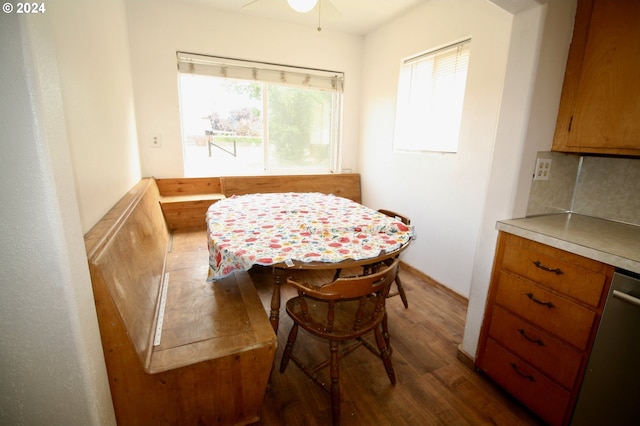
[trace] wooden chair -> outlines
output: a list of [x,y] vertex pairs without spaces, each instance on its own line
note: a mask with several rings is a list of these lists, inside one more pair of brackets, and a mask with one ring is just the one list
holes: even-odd
[[[408,308],[408,303],[406,295],[399,276],[399,267],[394,280],[396,284],[397,288],[397,293],[390,293],[389,297],[400,295],[402,301],[405,307]],[[378,212],[382,213],[388,216],[396,219],[400,221],[406,225],[410,225],[410,219],[403,215],[390,210],[383,209],[379,209]]]
[[[331,395],[332,424],[338,425],[340,421],[340,403],[339,360],[358,347],[363,346],[382,359],[387,374],[393,386],[396,380],[390,356],[389,336],[385,303],[389,290],[397,271],[398,259],[389,266],[371,275],[338,278],[323,286],[316,288],[288,277],[287,282],[298,290],[298,296],[291,299],[286,303],[286,311],[294,322],[288,337],[280,367],[280,373],[284,372],[290,359],[317,384]],[[292,354],[299,327],[311,334],[329,341],[330,358],[314,367],[308,367]],[[317,373],[326,367],[330,367],[330,384],[329,388]],[[377,349],[362,337],[371,331],[374,335]],[[339,353],[339,342],[351,343]]]
[[[408,303],[406,295],[399,276],[399,268],[394,280],[398,291],[394,293],[390,293],[388,297],[400,295],[402,301],[405,307],[408,308]],[[383,209],[379,209],[378,212],[398,220],[407,226],[410,225],[410,219],[403,215],[390,210]],[[391,261],[387,260],[386,262],[377,263],[370,265],[366,265],[363,270],[363,274],[367,275],[378,270],[383,264],[390,264],[393,259]],[[339,278],[341,273],[341,269],[337,269],[333,279]]]

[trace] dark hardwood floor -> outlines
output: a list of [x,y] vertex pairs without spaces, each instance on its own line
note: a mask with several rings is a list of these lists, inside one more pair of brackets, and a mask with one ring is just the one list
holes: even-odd
[[[503,425],[507,426],[544,424],[525,408],[486,378],[457,360],[457,349],[462,339],[466,314],[466,303],[445,290],[422,281],[419,277],[403,268],[400,273],[410,306],[406,310],[399,297],[391,297],[387,302],[393,361],[397,382],[394,387],[390,384],[381,361],[364,348],[359,348],[341,360],[340,365],[342,425]],[[280,361],[291,323],[282,306],[278,334],[278,348],[269,388],[263,404],[261,426],[279,425],[330,425],[330,396],[291,362],[284,373],[279,372]],[[320,361],[328,356],[328,344],[315,338],[301,330],[294,350],[302,358]],[[268,268],[253,268],[250,273],[268,313],[273,282],[272,271]],[[202,249],[206,250],[206,232],[201,233],[175,233],[173,245],[179,247],[192,246],[202,256]],[[291,271],[316,280],[331,280],[331,272],[323,276],[317,273]],[[291,288],[282,286],[283,301],[294,294]]]

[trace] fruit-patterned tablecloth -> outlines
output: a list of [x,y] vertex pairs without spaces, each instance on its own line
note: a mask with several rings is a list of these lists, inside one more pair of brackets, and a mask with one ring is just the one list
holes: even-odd
[[341,262],[349,259],[358,260],[374,258],[384,252],[394,251],[409,241],[413,235],[413,228],[383,214],[350,200],[336,196],[317,193],[272,193],[235,196],[221,200],[210,206],[206,215],[208,229],[209,263],[208,281],[220,279],[236,271],[246,271],[254,265],[274,265],[289,261],[310,262]]

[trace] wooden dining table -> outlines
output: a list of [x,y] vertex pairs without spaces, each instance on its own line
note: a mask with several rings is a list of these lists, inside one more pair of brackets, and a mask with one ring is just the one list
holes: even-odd
[[210,206],[206,215],[209,257],[208,281],[217,281],[237,271],[246,271],[257,265],[274,267],[274,284],[271,303],[270,322],[277,333],[280,305],[280,287],[289,269],[343,269],[374,264],[396,256],[408,247],[415,235],[414,227],[348,199],[332,195],[317,193],[259,193],[226,198]]

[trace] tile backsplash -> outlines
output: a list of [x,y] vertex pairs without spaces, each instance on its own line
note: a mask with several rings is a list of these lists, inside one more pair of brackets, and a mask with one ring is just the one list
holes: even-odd
[[548,180],[536,180],[532,182],[527,210],[527,216],[565,212],[571,212],[640,226],[640,159],[634,158],[605,157],[553,152],[538,152],[538,158],[551,159],[551,166]]
[[580,157],[575,155],[569,155],[552,152],[539,152],[537,158],[551,159],[551,168],[548,180],[533,180],[531,187],[527,211],[527,216],[533,216],[545,214],[560,213],[571,211],[574,189],[580,164]]

